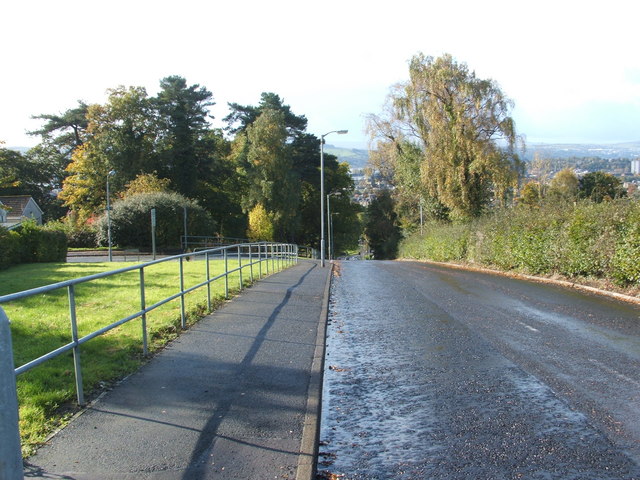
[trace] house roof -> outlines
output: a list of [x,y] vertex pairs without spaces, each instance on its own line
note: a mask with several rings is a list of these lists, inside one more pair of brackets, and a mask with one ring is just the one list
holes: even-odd
[[[14,196],[0,196],[0,204],[2,204],[2,208],[7,211],[7,217],[20,217],[25,210],[27,206],[32,199],[32,197],[28,195],[18,195]],[[40,208],[33,199],[33,204],[42,212]]]

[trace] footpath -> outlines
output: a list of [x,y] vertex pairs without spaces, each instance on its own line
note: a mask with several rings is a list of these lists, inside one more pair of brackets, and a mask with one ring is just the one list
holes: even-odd
[[25,478],[90,480],[133,479],[181,479],[185,480],[226,479],[282,479],[311,480],[314,471],[319,424],[321,383],[330,273],[330,267],[322,268],[318,261],[301,261],[298,265],[263,279],[185,332],[138,371],[96,401],[25,463]]

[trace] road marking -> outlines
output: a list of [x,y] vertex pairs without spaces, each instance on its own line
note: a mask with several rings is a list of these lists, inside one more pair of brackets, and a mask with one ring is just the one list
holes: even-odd
[[539,333],[539,330],[523,322],[516,320],[515,321],[515,322],[528,329],[533,332]]

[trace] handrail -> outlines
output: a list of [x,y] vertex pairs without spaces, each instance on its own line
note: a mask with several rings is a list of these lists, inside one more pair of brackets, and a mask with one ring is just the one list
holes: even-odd
[[[237,244],[188,253],[185,253],[153,260],[139,264],[108,271],[55,283],[6,295],[0,296],[0,303],[4,303],[10,301],[38,294],[44,293],[61,288],[111,276],[114,275],[124,273],[168,261],[178,260],[182,258],[198,256],[209,253],[249,246],[264,245],[271,245],[271,243],[265,242],[256,242],[258,243]],[[277,244],[281,246],[286,244]]]
[[[249,269],[251,282],[254,278],[253,268],[257,263],[260,279],[263,275],[263,263],[265,263],[267,275],[271,272],[298,262],[298,247],[294,244],[260,242],[233,245],[168,257],[110,271],[69,280],[6,295],[0,296],[0,304],[64,288],[68,290],[69,313],[71,324],[71,341],[66,344],[20,366],[15,369],[9,319],[0,305],[0,478],[10,480],[23,478],[18,416],[16,376],[68,351],[73,350],[78,405],[85,405],[82,381],[82,369],[80,359],[80,345],[114,328],[137,318],[141,318],[143,353],[147,355],[147,339],[146,314],[164,304],[177,298],[181,298],[181,320],[182,328],[186,328],[185,295],[199,288],[207,287],[207,310],[212,311],[211,296],[211,283],[224,278],[225,284],[225,298],[229,298],[229,274],[239,272],[239,290],[243,287],[242,273],[245,268]],[[78,335],[75,300],[75,285],[128,272],[139,270],[140,310],[79,338]],[[178,261],[180,270],[180,291],[161,300],[150,306],[146,306],[144,269],[148,267],[166,261]],[[185,289],[183,265],[183,259],[204,256],[206,263],[206,280]],[[225,272],[214,277],[210,276],[209,259],[214,254],[223,255]],[[229,250],[236,250],[238,265],[229,269]],[[248,262],[243,263],[243,255],[248,256]],[[253,251],[257,249],[257,261]]]
[[[259,266],[259,279],[263,276],[262,265],[266,262],[267,275],[271,271],[297,263],[298,245],[267,242],[242,243],[195,252],[180,254],[92,275],[81,277],[6,295],[0,296],[0,304],[66,288],[68,292],[69,312],[71,323],[71,341],[64,345],[24,364],[14,369],[16,376],[68,351],[73,350],[76,379],[76,391],[79,405],[85,405],[82,383],[82,371],[80,359],[80,345],[121,325],[141,317],[143,330],[142,336],[143,354],[147,355],[147,340],[146,315],[153,310],[177,298],[181,300],[181,326],[186,329],[185,295],[199,288],[207,286],[207,306],[211,311],[211,283],[224,278],[225,284],[225,298],[229,298],[229,274],[239,272],[239,289],[243,288],[242,274],[244,269],[249,269],[251,282],[254,277],[253,272],[255,264]],[[139,270],[140,310],[132,313],[82,337],[78,338],[75,300],[75,286],[84,283],[133,271]],[[179,291],[149,306],[146,305],[144,271],[147,267],[169,261],[180,263],[180,282]],[[184,283],[183,260],[187,259],[202,257],[206,260],[206,279],[193,286],[185,288]],[[214,255],[224,257],[224,273],[211,278],[209,268],[209,260]],[[229,267],[229,254],[230,250],[237,254],[237,266]],[[243,263],[243,256],[247,256],[247,261]]]

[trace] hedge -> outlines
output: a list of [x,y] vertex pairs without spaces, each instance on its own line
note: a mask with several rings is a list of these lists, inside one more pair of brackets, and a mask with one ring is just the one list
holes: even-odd
[[427,225],[424,235],[417,233],[403,240],[400,246],[400,256],[407,258],[467,262],[501,269],[533,274],[558,274],[571,278],[598,278],[610,280],[621,286],[640,286],[640,200],[621,199],[597,204],[587,200],[574,204],[548,205],[536,208],[524,206],[497,212],[464,225],[457,224],[435,223]]
[[0,269],[5,269],[12,265],[23,263],[50,262],[60,262],[66,260],[67,250],[67,239],[63,232],[50,230],[45,227],[38,226],[33,221],[27,221],[15,230],[9,231],[5,228],[0,227]]

